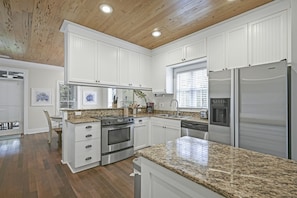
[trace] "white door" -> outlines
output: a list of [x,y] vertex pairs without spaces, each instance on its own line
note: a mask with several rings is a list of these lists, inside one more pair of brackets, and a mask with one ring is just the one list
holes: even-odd
[[151,123],[151,145],[160,144],[165,142],[165,129],[163,125],[159,123],[153,123],[155,122]]
[[221,33],[214,35],[207,38],[207,51],[208,67],[208,71],[218,71],[222,70],[226,68],[225,63],[225,50],[226,52],[225,43],[225,33]]

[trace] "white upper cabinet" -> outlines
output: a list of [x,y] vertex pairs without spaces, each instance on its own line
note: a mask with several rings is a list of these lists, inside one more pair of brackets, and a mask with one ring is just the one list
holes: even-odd
[[139,71],[140,77],[140,82],[139,86],[142,87],[151,87],[151,57],[146,55],[140,54],[140,63],[139,67],[140,73]]
[[276,62],[281,60],[287,58],[287,11],[283,11],[278,13],[277,13],[256,21],[249,23],[249,44],[250,64],[252,65],[263,64],[272,62]]
[[173,92],[172,76],[168,76],[168,79],[165,78],[167,78],[167,74],[166,70],[168,70],[168,68],[166,68],[166,53],[161,53],[163,54],[158,54],[153,56],[152,58],[151,71],[152,72],[151,75],[152,91],[155,93],[167,93],[172,94]]
[[95,83],[97,79],[97,44],[96,40],[94,40],[84,37],[75,34],[69,33],[66,38],[67,38],[67,43],[65,52],[66,64],[65,68],[67,76],[67,81],[72,82]]
[[119,53],[119,81],[120,85],[127,86],[129,86],[130,82],[129,77],[129,51],[125,49],[120,48]]
[[124,49],[120,49],[119,60],[119,84],[123,86],[135,87],[136,88],[142,87],[147,88],[151,87],[151,75],[150,77],[151,71],[151,57],[146,55],[140,54],[139,53]]
[[249,66],[248,61],[248,30],[247,25],[244,25],[237,28],[235,28],[226,32],[226,65],[228,69],[243,67]]
[[99,83],[104,84],[112,85],[116,85],[119,84],[118,73],[118,66],[119,48],[115,46],[107,44],[102,42],[98,42],[98,71],[99,69],[98,75],[99,73],[98,79]]
[[167,53],[167,65],[171,65],[183,62],[188,61],[206,56],[206,41],[205,39],[201,39],[201,40],[183,46],[172,50]]
[[74,23],[65,20],[62,25],[60,30],[64,32],[65,44],[65,82],[72,84],[98,86],[130,87],[133,88],[141,88],[149,90],[151,89],[150,76],[151,57],[150,56],[151,50],[136,45],[100,32],[96,32],[90,29]]
[[207,37],[207,57],[208,71],[217,71],[222,70],[226,68],[226,60],[225,62],[226,54],[226,49],[225,36],[225,32],[217,34]]

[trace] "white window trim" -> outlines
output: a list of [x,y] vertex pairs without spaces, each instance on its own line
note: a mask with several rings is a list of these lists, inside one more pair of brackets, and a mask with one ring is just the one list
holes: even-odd
[[[174,97],[176,100],[177,86],[176,88],[177,80],[177,76],[176,78],[177,73],[190,70],[203,69],[207,69],[207,64],[206,60],[202,59],[202,61],[196,62],[197,61],[193,62],[185,63],[176,67],[173,68],[173,83]],[[207,108],[190,108],[180,107],[181,110],[194,111],[206,109]]]

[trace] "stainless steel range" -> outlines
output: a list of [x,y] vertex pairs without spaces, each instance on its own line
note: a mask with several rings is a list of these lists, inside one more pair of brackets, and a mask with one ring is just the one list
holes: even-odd
[[104,165],[119,161],[128,158],[134,154],[134,118],[132,117],[110,116],[108,117],[101,117],[101,164]]

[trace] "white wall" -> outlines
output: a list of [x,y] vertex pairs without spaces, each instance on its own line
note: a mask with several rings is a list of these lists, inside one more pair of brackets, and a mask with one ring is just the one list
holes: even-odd
[[[64,68],[50,65],[47,65],[29,62],[20,61],[7,59],[0,59],[0,66],[6,68],[4,67],[11,68],[17,68],[21,69],[25,71],[24,82],[24,133],[26,134],[42,132],[47,130],[47,122],[44,114],[42,110],[47,109],[50,114],[55,114],[56,100],[56,85],[58,80],[64,80]],[[52,90],[52,106],[31,106],[31,88],[46,88]]]

